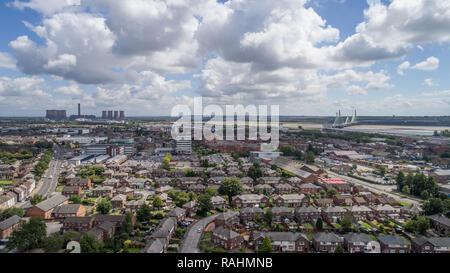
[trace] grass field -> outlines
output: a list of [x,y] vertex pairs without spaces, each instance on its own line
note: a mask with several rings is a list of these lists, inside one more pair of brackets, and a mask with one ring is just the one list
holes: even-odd
[[5,186],[13,184],[12,183],[12,181],[0,181],[0,186]]

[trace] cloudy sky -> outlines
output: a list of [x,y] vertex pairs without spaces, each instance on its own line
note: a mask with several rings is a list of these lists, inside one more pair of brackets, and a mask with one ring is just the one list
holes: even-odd
[[76,113],[77,103],[81,101],[83,114],[101,114],[102,110],[125,110],[128,116],[170,115],[171,108],[177,104],[191,104],[194,96],[203,96],[204,103],[225,104],[279,104],[281,115],[334,115],[338,108],[347,114],[354,106],[360,115],[450,115],[450,0],[231,0],[227,1],[205,0],[5,0],[0,5],[0,116],[43,116],[46,109],[66,109],[70,115]]

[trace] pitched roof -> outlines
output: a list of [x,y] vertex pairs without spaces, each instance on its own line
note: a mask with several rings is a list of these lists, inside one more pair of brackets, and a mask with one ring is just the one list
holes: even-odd
[[344,237],[347,242],[360,242],[367,243],[374,240],[370,237],[370,236],[364,233],[348,233],[350,234],[345,234]]
[[430,219],[434,221],[447,226],[448,228],[450,225],[450,219],[445,216],[442,214],[437,214],[429,216],[429,220]]
[[5,230],[19,223],[21,218],[19,216],[15,215],[14,215],[10,217],[1,222],[0,223],[0,230]]
[[43,201],[36,205],[35,206],[43,211],[48,211],[55,208],[56,207],[62,203],[68,200],[69,199],[65,196],[59,194]]
[[339,242],[341,241],[339,237],[336,234],[332,233],[322,232],[320,232],[313,235],[313,239],[316,241],[329,242]]
[[77,213],[82,206],[83,205],[77,204],[65,204],[67,205],[63,205],[56,208],[55,209],[53,212],[53,213],[64,214],[72,214]]
[[216,228],[212,231],[213,234],[217,234],[221,236],[226,238],[227,239],[232,239],[240,236],[241,235],[232,230],[224,227],[222,226],[220,226]]
[[409,242],[405,239],[403,237],[395,235],[384,235],[386,236],[381,236],[377,237],[380,242],[386,245],[410,245],[410,242]]

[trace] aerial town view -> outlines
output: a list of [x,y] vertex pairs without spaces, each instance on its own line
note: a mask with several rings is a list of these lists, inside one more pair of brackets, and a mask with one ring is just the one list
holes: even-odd
[[[450,3],[445,0],[373,0],[363,1],[313,0],[159,0],[83,1],[6,0],[0,4],[0,262],[7,260],[2,255],[61,253],[145,254],[160,253],[179,255],[218,253],[267,257],[275,252],[301,256],[306,253],[385,254],[450,253],[450,58]],[[214,267],[207,261],[183,261],[177,267]],[[269,266],[273,260],[256,261]]]

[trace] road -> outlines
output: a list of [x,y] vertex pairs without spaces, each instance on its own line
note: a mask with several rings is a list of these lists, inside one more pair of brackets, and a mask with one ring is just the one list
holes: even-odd
[[382,193],[401,201],[414,204],[420,205],[420,202],[417,201],[412,199],[401,197],[397,195],[390,193],[391,191],[396,189],[396,185],[381,185],[373,184],[356,179],[348,176],[342,175],[329,171],[328,172],[329,176],[331,177],[335,177],[344,179],[353,183],[358,184],[365,187],[370,189],[371,191],[375,193],[380,194]]
[[[51,194],[51,193],[55,192],[57,187],[59,174],[61,170],[62,160],[63,151],[56,145],[54,145],[54,152],[53,157],[45,174],[45,178],[42,178],[42,184],[36,194],[42,195],[44,198]],[[22,208],[26,209],[32,206],[29,200],[23,203],[19,203]]]
[[203,233],[204,232],[198,233],[198,229],[204,230],[206,226],[216,218],[219,214],[216,214],[202,219],[190,225],[188,232],[185,234],[185,238],[183,243],[180,249],[180,253],[198,253],[200,252],[198,248],[201,237]]

